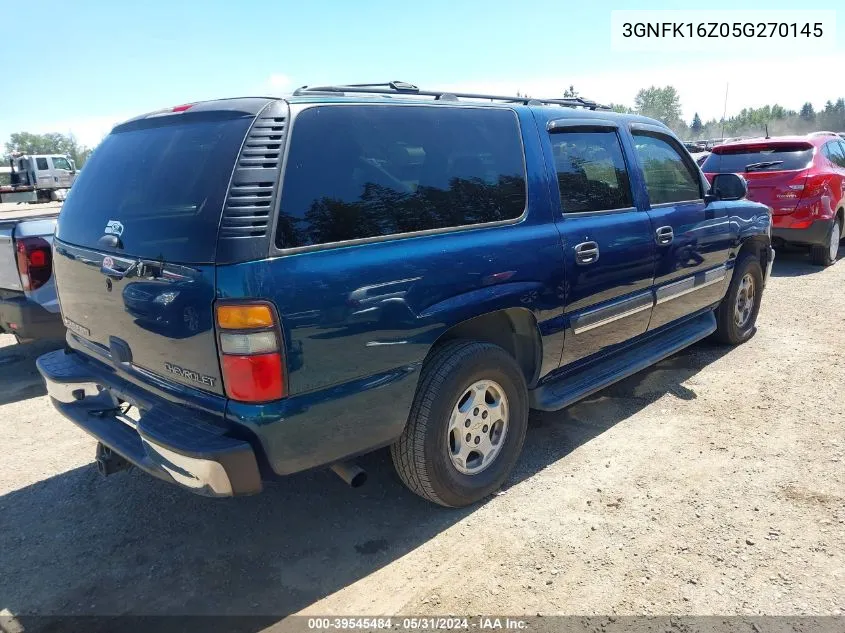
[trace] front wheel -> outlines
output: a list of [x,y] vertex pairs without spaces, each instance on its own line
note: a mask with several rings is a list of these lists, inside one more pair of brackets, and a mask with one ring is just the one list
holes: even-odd
[[828,236],[828,243],[824,245],[812,245],[810,254],[812,263],[819,266],[830,266],[837,260],[840,238],[841,240],[842,230],[839,220],[834,220],[832,227]]
[[511,355],[497,345],[470,341],[453,341],[440,346],[424,364],[408,423],[401,437],[391,448],[391,455],[398,474],[408,488],[426,499],[447,507],[462,507],[483,499],[500,487],[512,470],[521,452],[527,427],[528,411],[527,387],[521,370]]
[[756,330],[756,319],[759,313],[763,284],[763,272],[758,258],[752,253],[745,253],[737,260],[729,288],[717,310],[717,329],[713,336],[720,342],[733,345],[741,344],[751,338]]

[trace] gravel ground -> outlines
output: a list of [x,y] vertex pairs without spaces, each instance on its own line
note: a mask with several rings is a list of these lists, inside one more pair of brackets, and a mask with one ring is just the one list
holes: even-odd
[[50,344],[13,345],[10,336],[0,336],[0,428],[3,450],[0,472],[0,613],[13,614],[24,628],[31,614],[266,614],[271,626],[287,614],[663,614],[824,615],[845,613],[845,261],[825,270],[812,267],[803,253],[779,253],[759,318],[759,331],[749,343],[734,350],[703,342],[558,414],[533,414],[523,457],[504,491],[477,507],[455,511],[432,506],[402,489],[384,450],[363,459],[371,479],[364,488],[352,491],[327,471],[292,477],[251,498],[218,500],[200,498],[133,471],[101,480],[92,464],[95,442],[52,411],[34,368],[34,358]]

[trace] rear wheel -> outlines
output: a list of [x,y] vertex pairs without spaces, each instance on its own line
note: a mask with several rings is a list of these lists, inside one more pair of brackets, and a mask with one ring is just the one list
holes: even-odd
[[833,223],[828,238],[827,245],[812,245],[810,254],[812,263],[819,266],[830,266],[836,261],[838,254],[839,244],[842,234],[841,220],[837,219]]
[[454,341],[445,344],[434,352],[424,365],[408,423],[401,437],[391,448],[392,459],[400,478],[415,493],[433,502],[450,507],[466,506],[484,498],[500,487],[514,467],[521,451],[527,426],[528,410],[527,390],[523,374],[514,359],[505,350],[492,344],[468,341]]
[[751,338],[756,330],[756,319],[759,312],[763,283],[763,272],[759,261],[755,254],[748,252],[740,256],[736,263],[730,286],[716,313],[717,319],[717,329],[713,336],[720,342],[733,345],[741,344]]

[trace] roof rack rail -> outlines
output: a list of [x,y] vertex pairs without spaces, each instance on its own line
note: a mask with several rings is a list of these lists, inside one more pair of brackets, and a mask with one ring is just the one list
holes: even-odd
[[399,94],[434,97],[435,100],[454,101],[462,98],[469,99],[482,99],[529,105],[545,104],[550,105],[559,105],[565,107],[582,107],[592,110],[610,110],[609,107],[581,97],[550,99],[542,99],[519,96],[507,96],[478,93],[463,93],[459,92],[423,90],[412,84],[400,81],[392,81],[385,83],[351,84],[320,86],[303,86],[293,91],[293,96],[326,95],[334,95],[341,96],[347,93],[380,94],[394,95]]

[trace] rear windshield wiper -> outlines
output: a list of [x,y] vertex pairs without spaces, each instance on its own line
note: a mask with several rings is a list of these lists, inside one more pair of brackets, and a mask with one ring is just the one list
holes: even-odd
[[761,161],[763,162],[752,163],[745,166],[745,171],[747,172],[766,169],[770,167],[773,167],[784,163],[784,161]]

